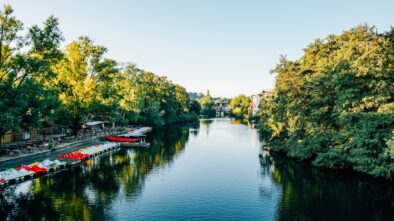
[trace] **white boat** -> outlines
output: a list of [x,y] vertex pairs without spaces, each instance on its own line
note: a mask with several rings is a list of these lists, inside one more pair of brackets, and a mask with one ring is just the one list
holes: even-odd
[[128,137],[141,137],[146,136],[144,135],[152,130],[152,127],[142,127],[135,129],[123,134],[117,136]]

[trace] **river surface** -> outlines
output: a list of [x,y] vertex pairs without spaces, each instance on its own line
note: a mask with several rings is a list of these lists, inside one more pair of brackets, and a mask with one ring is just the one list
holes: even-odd
[[257,131],[228,119],[203,120],[198,123],[173,126],[154,131],[148,137],[151,143],[151,148],[142,150],[122,149],[87,161],[84,165],[51,175],[8,187],[0,192],[0,220],[394,220],[394,191],[393,184],[352,173],[333,171],[325,171],[286,159],[269,156],[260,150],[260,144]]

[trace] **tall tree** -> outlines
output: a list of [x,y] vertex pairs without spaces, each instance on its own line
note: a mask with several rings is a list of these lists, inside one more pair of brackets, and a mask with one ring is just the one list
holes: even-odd
[[214,101],[210,94],[209,90],[208,90],[205,96],[199,99],[198,102],[200,103],[201,107],[201,114],[206,116],[209,117],[215,116]]
[[376,33],[374,28],[366,25],[356,27],[337,36],[330,35],[325,39],[316,41],[307,47],[301,59],[294,61],[282,58],[273,72],[277,73],[277,78],[272,97],[262,103],[262,130],[267,136],[271,149],[275,151],[283,151],[294,158],[311,160],[315,165],[334,168],[349,168],[376,176],[392,177],[394,173],[394,162],[388,153],[387,141],[391,136],[391,132],[394,128],[393,104],[394,100],[394,45],[389,34],[382,34]]
[[71,127],[75,133],[79,130],[82,122],[88,120],[92,117],[90,110],[93,104],[99,97],[97,83],[100,77],[98,72],[103,64],[103,56],[106,51],[104,47],[96,45],[95,46],[92,40],[86,37],[80,37],[78,41],[73,42],[68,45],[64,53],[65,59],[61,60],[55,67],[55,71],[57,75],[55,82],[60,91],[60,100],[62,104],[60,108],[57,111],[57,122]]

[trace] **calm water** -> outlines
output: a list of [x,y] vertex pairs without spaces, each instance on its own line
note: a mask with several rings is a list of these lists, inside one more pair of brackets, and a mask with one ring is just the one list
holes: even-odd
[[44,177],[9,187],[0,193],[0,220],[166,220],[394,220],[394,189],[391,183],[371,179],[349,173],[324,171],[285,159],[269,157],[265,153],[259,158],[259,141],[257,131],[235,123],[228,119],[204,120],[193,125],[173,126],[152,133],[149,139],[152,144],[151,149],[141,150],[123,149],[88,161],[85,165],[61,172],[50,177]]

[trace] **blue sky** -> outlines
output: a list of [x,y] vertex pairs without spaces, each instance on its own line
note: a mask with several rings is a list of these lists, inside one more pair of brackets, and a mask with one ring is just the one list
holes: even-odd
[[137,63],[139,67],[157,74],[167,76],[170,80],[183,86],[189,91],[205,92],[208,88],[213,96],[231,97],[241,93],[249,95],[273,87],[275,77],[269,72],[276,64],[281,54],[293,59],[301,57],[303,48],[317,38],[322,38],[331,33],[337,34],[359,24],[367,23],[376,26],[380,32],[388,30],[390,25],[394,25],[394,1],[338,0],[291,1],[205,0],[142,0],[138,1],[126,0],[103,1],[99,0],[39,0],[35,1],[23,0],[1,0],[1,4],[10,4],[15,9],[15,14],[27,26],[42,23],[49,15],[55,15],[60,20],[60,27],[68,43],[82,35],[88,36],[94,39],[95,43],[105,46],[109,49],[107,56],[122,62],[130,62]]

